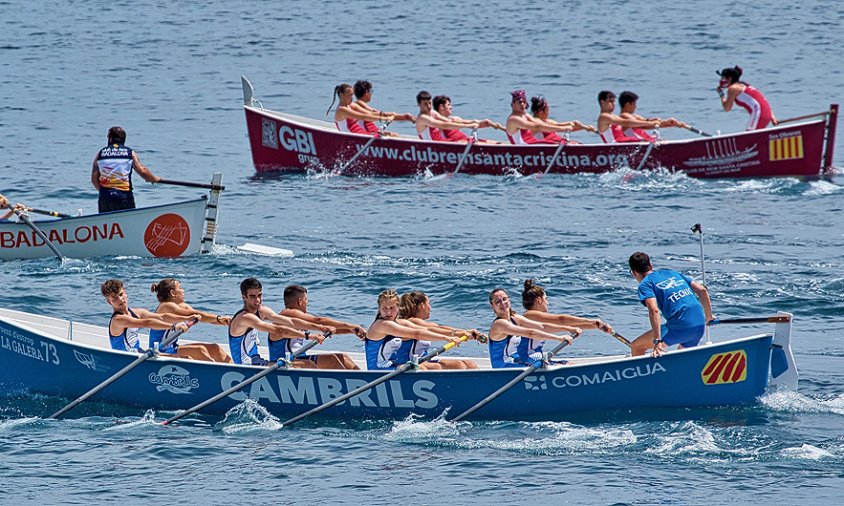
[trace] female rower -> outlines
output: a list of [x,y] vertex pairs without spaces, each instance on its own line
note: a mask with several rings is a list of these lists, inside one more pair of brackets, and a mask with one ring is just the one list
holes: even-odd
[[[355,82],[353,90],[356,99],[351,105],[352,108],[363,113],[378,113],[387,116],[392,116],[394,121],[404,121],[415,122],[415,117],[409,113],[399,113],[379,111],[368,104],[372,98],[373,89],[372,82],[365,80],[359,80]],[[362,126],[367,132],[373,135],[379,133],[379,127],[372,121],[362,120]],[[392,136],[398,136],[398,134],[391,132],[386,132],[385,135]]]
[[744,108],[751,115],[746,129],[748,131],[766,128],[769,124],[778,125],[767,100],[760,91],[746,83],[739,80],[743,72],[739,65],[732,68],[725,68],[718,73],[721,78],[716,90],[719,94],[723,109],[729,113],[734,103]]
[[[165,278],[158,283],[151,285],[151,291],[156,294],[159,304],[154,313],[158,314],[169,313],[185,318],[198,314],[202,317],[202,321],[218,325],[226,326],[231,321],[229,316],[209,313],[195,309],[185,302],[185,292],[179,281],[172,278]],[[167,347],[159,350],[163,353],[172,354],[182,358],[217,362],[234,363],[221,345],[214,343],[201,343],[179,344],[178,339]],[[153,348],[166,338],[166,331],[155,329],[151,329],[149,333],[149,347]]]
[[577,327],[582,330],[593,329],[598,329],[610,334],[613,334],[613,328],[599,319],[591,319],[578,317],[566,314],[554,314],[548,312],[548,302],[546,293],[544,287],[535,284],[533,280],[529,279],[524,281],[524,289],[522,293],[522,302],[526,311],[523,316],[531,320],[542,323],[547,323]]
[[511,104],[511,113],[506,122],[506,134],[511,143],[517,145],[541,143],[534,137],[533,132],[568,132],[573,130],[572,125],[555,125],[544,122],[527,114],[527,101],[525,89],[520,89],[511,92],[512,99]]
[[[534,118],[549,124],[563,126],[567,125],[572,127],[571,132],[585,130],[592,132],[597,132],[594,126],[584,124],[576,120],[564,122],[557,122],[549,118],[550,106],[547,100],[541,96],[535,96],[531,98],[531,112]],[[557,144],[563,142],[565,139],[554,132],[537,131],[536,136],[541,143]]]
[[400,313],[400,300],[398,294],[393,290],[387,290],[380,293],[378,297],[378,312],[375,320],[367,331],[367,336],[365,340],[365,351],[368,370],[377,370],[394,369],[410,359],[410,342],[405,344],[406,340],[416,339],[437,340],[445,340],[459,344],[460,340],[455,336],[445,336],[409,323],[397,321]]
[[[493,368],[523,367],[540,358],[544,340],[564,340],[570,343],[581,333],[581,329],[571,326],[537,322],[517,314],[511,309],[510,300],[505,290],[500,287],[490,291],[489,300],[496,317],[490,329],[489,338],[490,360]],[[558,336],[549,332],[569,332],[570,335]]]
[[[431,311],[430,300],[424,292],[418,291],[413,291],[400,295],[400,316],[402,323],[407,322],[411,324],[437,333],[443,336],[457,336],[468,335],[477,339],[481,334],[475,329],[467,330],[438,324],[428,321]],[[478,369],[477,365],[473,360],[467,359],[447,358],[449,359],[434,359],[421,364],[422,369]],[[410,344],[410,355],[422,356],[431,348],[431,341],[412,339],[405,342]]]
[[346,83],[342,83],[334,88],[334,96],[331,104],[326,113],[327,117],[333,107],[336,99],[339,101],[334,117],[336,127],[342,132],[368,135],[369,133],[358,121],[381,121],[390,122],[394,120],[394,116],[380,112],[362,112],[352,107],[354,95],[352,86]]

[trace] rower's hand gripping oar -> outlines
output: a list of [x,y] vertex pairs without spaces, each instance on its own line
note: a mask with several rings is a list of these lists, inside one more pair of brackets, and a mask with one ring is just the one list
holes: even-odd
[[379,129],[379,131],[369,139],[365,145],[347,162],[342,166],[339,170],[335,171],[335,175],[342,175],[345,170],[359,157],[368,150],[369,146],[376,140],[383,137],[383,134],[392,121],[393,120],[387,120]]
[[[265,368],[260,372],[240,382],[212,397],[186,410],[182,411],[162,422],[162,425],[168,425],[186,416],[202,409],[232,394],[279,369],[279,368],[288,366],[292,362],[282,358],[270,366]],[[294,360],[304,354],[312,348],[319,344],[318,340],[311,340],[293,353],[292,358]],[[327,338],[331,337],[331,333],[327,332],[323,335]]]
[[476,127],[472,129],[471,136],[467,143],[467,145],[462,154],[458,164],[453,174],[454,176],[459,172],[463,165],[466,159],[471,148],[478,140],[477,136],[477,132],[478,128]]
[[431,350],[415,362],[408,362],[398,367],[392,371],[339,397],[333,399],[308,411],[287,420],[282,423],[282,427],[286,427],[311,415],[315,414],[355,396],[389,380],[394,377],[429,360],[470,339],[468,335],[463,335],[456,341],[450,342],[434,350]]
[[[157,355],[157,352],[153,349],[148,349],[141,353],[135,360],[119,371],[72,402],[56,412],[52,414],[49,418],[57,418],[94,395],[125,375],[139,365],[148,359]],[[177,339],[185,332],[180,329],[169,334],[160,344],[160,349],[165,349]],[[192,319],[186,323],[188,329],[199,321],[196,319]]]
[[544,365],[554,356],[558,353],[572,341],[563,339],[559,344],[546,354],[540,359],[535,361],[524,371],[478,403],[451,420],[453,423],[463,419],[497,398],[515,385],[522,381],[526,377]]
[[49,239],[46,234],[33,224],[26,212],[14,207],[12,209],[19,219],[23,221],[39,236],[58,259],[60,262],[64,262],[64,257]]

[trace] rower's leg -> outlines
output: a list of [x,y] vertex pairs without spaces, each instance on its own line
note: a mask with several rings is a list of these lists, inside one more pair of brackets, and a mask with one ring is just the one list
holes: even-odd
[[318,368],[318,364],[308,359],[297,359],[292,362],[292,368],[310,369],[314,369]]
[[463,360],[457,359],[440,359],[440,361],[438,362],[442,369],[453,370],[462,370],[467,368]]
[[316,364],[317,368],[322,369],[336,369],[345,370],[346,367],[342,359],[336,354],[320,354],[316,356]]
[[652,330],[649,330],[644,333],[635,339],[631,344],[631,356],[640,356],[645,354],[647,350],[652,348],[653,344]]
[[187,344],[179,347],[177,353],[181,358],[188,358],[196,360],[209,361],[214,361],[203,345],[193,344]]
[[232,363],[234,362],[222,346],[216,343],[202,343],[213,362],[228,363]]
[[441,370],[444,368],[441,364],[433,362],[424,362],[421,364],[419,364],[420,369],[425,370]]

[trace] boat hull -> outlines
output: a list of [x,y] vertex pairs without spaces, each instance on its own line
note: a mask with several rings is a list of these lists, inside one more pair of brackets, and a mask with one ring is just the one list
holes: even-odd
[[[571,144],[558,153],[556,145],[542,144],[526,145],[476,144],[471,147],[460,169],[461,173],[499,175],[517,172],[524,175],[548,172],[553,173],[603,173],[626,167],[644,169],[668,169],[699,178],[818,177],[831,161],[837,105],[825,117],[812,121],[760,130],[693,139],[659,142],[649,149],[648,143],[596,144]],[[333,125],[255,107],[244,105],[248,133],[254,166],[257,172],[296,172],[343,169],[343,175],[412,176],[424,173],[437,174],[455,172],[464,153],[466,144],[428,141],[409,138],[378,138],[368,146],[370,136],[338,132]],[[346,168],[346,162],[362,151],[362,155]]]
[[[70,258],[82,258],[104,256],[174,257],[197,254],[201,251],[205,221],[207,196],[199,199],[178,203],[60,219],[33,222],[48,238],[63,255]],[[0,259],[5,260],[51,257],[53,253],[41,238],[25,223],[1,222],[0,227]]]
[[[762,334],[708,346],[669,353],[659,358],[645,357],[617,357],[601,362],[566,365],[539,370],[472,415],[472,419],[518,420],[559,420],[585,412],[734,405],[754,402],[768,388],[773,334]],[[136,355],[97,347],[55,336],[67,330],[49,333],[29,323],[0,315],[0,382],[7,392],[33,392],[75,399],[133,361]],[[350,419],[401,419],[413,414],[433,419],[447,410],[453,414],[463,412],[520,373],[521,369],[407,372],[323,412],[320,416]],[[159,357],[148,360],[91,398],[95,400],[140,408],[173,411],[192,407],[258,372],[261,368]],[[203,413],[220,415],[250,397],[282,420],[296,415],[382,376],[383,371],[345,371],[281,369],[206,408]],[[108,342],[103,329],[102,341]]]

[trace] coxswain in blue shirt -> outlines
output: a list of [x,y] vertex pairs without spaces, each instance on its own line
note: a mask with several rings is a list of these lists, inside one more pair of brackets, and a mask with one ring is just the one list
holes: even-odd
[[[155,313],[143,308],[129,308],[128,297],[121,280],[111,279],[101,284],[101,292],[107,302],[114,310],[107,329],[113,350],[141,352],[138,332],[140,328],[145,328],[161,330],[180,330],[185,333],[189,327],[184,321],[186,317],[168,313]],[[201,315],[195,314],[189,318],[201,319]]]
[[[582,332],[579,328],[537,322],[517,314],[512,310],[510,300],[506,291],[500,287],[490,291],[489,301],[496,318],[490,328],[489,339],[490,360],[493,368],[522,367],[529,365],[535,360],[541,358],[542,344],[545,340],[564,340],[570,343]],[[550,332],[568,332],[562,336],[556,335]]]
[[107,146],[98,151],[93,162],[91,181],[94,187],[99,192],[98,209],[99,213],[136,208],[133,194],[132,173],[136,172],[145,180],[151,183],[159,182],[161,178],[155,175],[145,166],[140,162],[137,152],[125,145],[126,133],[122,127],[114,126],[108,130]]
[[[307,331],[316,327],[325,328],[297,318],[290,318],[279,314],[262,304],[262,285],[257,278],[247,278],[240,284],[243,306],[230,320],[228,332],[231,357],[235,363],[249,365],[266,365],[270,363],[259,354],[259,331],[268,332],[271,360],[286,358],[276,344],[287,338],[299,338],[315,340],[322,344],[324,337],[322,333]],[[293,367],[302,368],[316,368],[316,364],[308,360],[302,360],[293,362]]]
[[[648,349],[653,349],[653,355],[657,356],[669,346],[676,345],[681,348],[696,347],[705,331],[706,322],[714,320],[708,290],[701,284],[684,275],[672,270],[654,270],[648,255],[643,252],[637,252],[629,257],[630,272],[639,283],[637,291],[639,300],[648,310],[649,320],[651,328],[633,341],[631,348],[632,357],[645,354]],[[665,325],[661,325],[660,312],[666,321]]]

